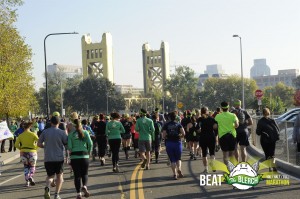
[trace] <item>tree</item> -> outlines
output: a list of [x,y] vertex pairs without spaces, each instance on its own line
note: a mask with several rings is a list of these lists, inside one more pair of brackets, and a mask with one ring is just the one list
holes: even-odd
[[166,83],[165,89],[171,98],[174,104],[175,104],[176,99],[177,97],[177,102],[183,102],[184,106],[184,109],[191,109],[195,107],[196,105],[195,96],[197,96],[197,86],[198,80],[195,76],[195,72],[190,68],[187,66],[180,66],[176,68],[176,72],[170,76],[170,78]]
[[22,4],[22,1],[18,0],[0,0],[0,72],[0,115],[5,115],[8,121],[9,116],[19,116],[28,114],[28,111],[33,109],[32,107],[36,102],[34,94],[33,78],[31,74],[32,66],[31,60],[32,54],[30,47],[25,43],[24,38],[21,37],[18,31],[13,24],[16,20],[16,11],[12,8]]
[[[238,99],[242,100],[241,77],[234,75],[225,79],[212,77],[207,79],[204,83],[204,90],[199,93],[200,98],[203,105],[208,107],[213,110],[217,107],[219,107],[222,101],[228,101],[232,106],[234,100]],[[257,108],[253,105],[254,97],[254,93],[257,88],[256,82],[251,79],[244,78],[245,107],[248,109],[251,108]]]
[[82,113],[86,113],[97,114],[101,112],[105,112],[106,114],[108,104],[108,112],[123,110],[125,109],[125,101],[122,95],[115,90],[114,84],[109,81],[108,79],[104,78],[99,78],[91,76],[85,79],[77,86],[72,87],[65,90],[64,95],[64,103],[66,107],[69,107],[68,111],[69,110],[77,111]]

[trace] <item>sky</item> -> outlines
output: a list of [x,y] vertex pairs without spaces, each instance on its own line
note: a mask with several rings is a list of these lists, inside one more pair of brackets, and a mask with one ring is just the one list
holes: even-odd
[[48,37],[46,44],[48,65],[55,63],[65,65],[71,65],[82,66],[81,47],[81,39],[82,35],[89,33],[93,42],[100,42],[104,32],[111,32],[113,41],[114,65],[114,83],[132,85],[139,88],[143,87],[142,45],[147,41],[153,50],[158,50],[162,41],[168,42],[170,47],[170,58],[171,70],[174,71],[174,66],[185,65],[190,67],[198,74],[203,73],[207,65],[216,64],[222,65],[222,69],[228,74],[241,74],[240,55],[240,47],[239,38],[233,38],[232,35],[237,34],[242,38],[243,63],[244,77],[250,77],[250,69],[253,65],[253,60],[265,58],[272,74],[277,74],[278,70],[300,68],[300,14],[299,10],[300,4],[299,0],[170,0],[59,0],[25,0],[24,4],[17,8],[18,20],[15,25],[25,39],[26,43],[33,49],[33,74],[35,78],[36,88],[42,87],[45,80],[43,75],[45,71],[43,44],[45,36],[50,33],[69,32],[77,31],[79,35],[61,35]]

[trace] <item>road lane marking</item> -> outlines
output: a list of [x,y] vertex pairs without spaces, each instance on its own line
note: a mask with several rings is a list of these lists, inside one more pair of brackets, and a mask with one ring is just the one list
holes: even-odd
[[135,184],[137,173],[140,168],[141,163],[139,163],[135,168],[132,174],[130,184],[130,199],[136,199]]
[[140,169],[139,171],[138,178],[138,185],[137,183],[138,191],[139,199],[144,199],[144,193],[142,179],[144,169]]
[[121,178],[119,174],[119,183],[118,189],[120,190],[121,194],[121,199],[125,199],[126,198],[124,192],[123,193],[123,188],[121,183],[121,179],[120,178]]

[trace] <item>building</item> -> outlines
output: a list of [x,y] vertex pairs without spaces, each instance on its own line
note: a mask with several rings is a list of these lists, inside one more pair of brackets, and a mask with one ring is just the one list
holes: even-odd
[[161,41],[161,46],[159,50],[153,50],[151,49],[149,44],[147,43],[143,44],[142,48],[143,64],[144,89],[145,96],[146,95],[152,93],[155,91],[163,91],[163,89],[167,79],[169,78],[170,65],[169,60],[169,46],[167,42],[166,42]]
[[226,73],[225,75],[221,65],[213,64],[215,65],[207,65],[206,67],[206,71],[205,69],[204,74],[200,74],[199,77],[198,86],[198,90],[202,90],[204,85],[204,83],[207,79],[212,77],[217,78],[227,78],[228,76]]
[[124,95],[130,95],[132,97],[141,97],[141,96],[144,91],[144,89],[142,88],[135,88],[131,85],[116,85],[115,87],[117,92],[118,92]]
[[48,65],[47,68],[47,72],[50,73],[54,73],[61,72],[63,74],[64,78],[71,78],[75,76],[76,75],[82,75],[82,67],[80,66],[64,65],[62,65],[54,63],[53,65]]
[[112,36],[110,33],[103,33],[102,37],[102,41],[99,43],[93,43],[91,38],[89,34],[82,36],[81,42],[82,46],[82,61],[83,73],[83,77],[86,78],[90,75],[93,75],[99,77],[104,77],[108,79],[109,81],[114,82],[114,76],[113,59]]
[[250,71],[250,77],[253,78],[259,76],[267,76],[271,75],[270,67],[267,65],[266,64],[266,59],[254,59],[254,64],[251,68]]
[[286,70],[278,70],[278,75],[274,75],[262,76],[253,77],[257,84],[260,89],[263,89],[268,86],[275,86],[277,83],[282,82],[286,85],[289,86],[294,87],[294,85],[292,83],[293,79],[297,78],[297,77],[299,74],[299,69],[288,69]]
[[205,69],[204,74],[212,75],[215,74],[224,74],[224,70],[223,72],[222,67],[221,65],[214,64],[212,65],[207,65],[206,67],[206,71]]

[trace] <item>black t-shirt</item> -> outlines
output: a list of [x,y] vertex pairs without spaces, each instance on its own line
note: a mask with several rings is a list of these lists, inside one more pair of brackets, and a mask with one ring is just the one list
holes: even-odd
[[94,124],[94,128],[92,129],[94,132],[96,136],[103,136],[105,135],[106,123],[107,122],[101,121],[96,121]]
[[173,121],[169,121],[171,122],[166,123],[163,128],[166,132],[166,139],[168,140],[175,141],[179,141],[180,139],[180,129],[183,128],[181,124]]
[[201,129],[200,136],[215,136],[217,135],[214,130],[213,127],[214,124],[217,124],[216,120],[214,118],[210,117],[204,118],[205,117],[201,117],[197,119],[198,127],[202,128]]
[[126,120],[122,120],[121,122],[125,130],[125,134],[130,134],[131,132],[131,128],[133,124],[132,122]]

